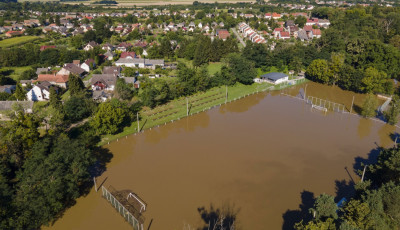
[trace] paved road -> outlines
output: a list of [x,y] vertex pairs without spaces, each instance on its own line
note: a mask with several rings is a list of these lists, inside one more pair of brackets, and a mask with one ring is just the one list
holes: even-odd
[[238,33],[235,28],[232,28],[232,30],[235,35],[241,44],[245,47],[246,47],[246,43],[244,42],[242,38]]

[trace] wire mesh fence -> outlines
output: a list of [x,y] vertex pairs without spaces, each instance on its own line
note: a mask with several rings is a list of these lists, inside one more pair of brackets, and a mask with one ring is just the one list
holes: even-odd
[[120,203],[124,201],[121,200],[121,202],[113,195],[112,192],[108,191],[103,185],[102,187],[102,195],[106,200],[110,202],[113,207],[119,212],[121,216],[123,216],[126,221],[132,226],[134,230],[142,230],[144,229],[143,225],[144,221],[142,217],[141,217],[136,214],[136,218],[135,215],[134,216],[135,212],[136,211],[132,210],[132,207],[126,207],[122,204]]

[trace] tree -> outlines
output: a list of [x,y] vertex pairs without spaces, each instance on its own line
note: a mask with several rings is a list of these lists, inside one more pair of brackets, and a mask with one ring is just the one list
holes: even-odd
[[92,113],[93,109],[93,102],[89,99],[88,99],[84,97],[86,96],[82,95],[70,94],[72,95],[64,104],[64,110],[68,120],[72,122],[80,121],[81,120],[87,117]]
[[113,99],[110,101],[106,102],[99,105],[97,112],[93,118],[90,123],[93,128],[95,129],[98,134],[114,134],[123,128],[124,125],[128,124],[131,115],[129,109],[125,103],[121,102],[117,99]]
[[306,74],[307,77],[314,81],[320,82],[326,84],[332,82],[333,75],[329,68],[328,62],[325,60],[321,59],[317,59],[312,61],[310,65],[307,67]]
[[120,78],[118,78],[116,83],[115,90],[115,96],[119,99],[126,100],[130,100],[133,96],[133,85],[131,84],[127,84],[124,79]]
[[54,48],[48,48],[50,49],[45,49],[45,50],[41,52],[39,56],[40,62],[41,63],[47,66],[51,66],[56,65],[59,63],[59,59],[60,55],[59,50]]
[[294,21],[294,23],[298,25],[300,29],[301,28],[304,27],[305,23],[306,25],[307,19],[307,18],[303,16],[298,16]]
[[244,84],[252,84],[254,79],[257,75],[255,68],[253,63],[242,56],[238,54],[229,54],[227,58],[229,69],[230,74],[235,77],[236,81],[241,83]]
[[56,25],[59,26],[61,25],[60,20],[60,16],[58,15],[56,15],[55,20]]
[[14,97],[18,100],[26,100],[26,91],[22,88],[21,84],[17,84],[16,87],[16,89],[14,93]]
[[[52,138],[48,137],[36,143],[32,150],[32,157],[27,159],[23,166],[24,170],[17,175],[16,196],[13,204],[16,209],[14,225],[18,229],[36,229],[50,222],[69,204],[75,199],[79,197],[82,186],[90,180],[89,168],[94,162],[91,152],[92,147],[88,145],[80,139],[70,139],[64,133],[58,137]],[[36,211],[40,208],[40,212]]]
[[23,71],[19,78],[19,80],[30,80],[37,76],[36,73],[34,69],[30,68],[30,69]]
[[70,74],[69,77],[68,86],[70,94],[71,95],[79,94],[83,92],[84,88],[85,88],[83,83],[80,77],[76,76],[77,75]]
[[369,215],[371,211],[367,203],[362,202],[358,200],[351,200],[343,209],[344,214],[342,218],[342,220],[347,222],[348,225],[357,229],[372,229],[374,223],[373,222]]
[[344,64],[345,58],[344,54],[340,53],[332,53],[331,56],[331,62],[329,63],[329,67],[333,77],[332,82],[335,85],[337,81],[339,81],[340,74]]
[[257,68],[267,65],[267,60],[268,52],[265,45],[256,43],[248,43],[248,44],[243,50],[243,57],[244,57],[249,60],[254,62],[254,66]]
[[194,53],[193,64],[194,66],[198,67],[206,63],[208,63],[211,51],[210,49],[211,45],[211,40],[207,36],[203,36],[201,35],[198,39],[196,49]]
[[384,113],[386,119],[389,124],[394,125],[398,122],[398,117],[400,113],[400,100],[399,96],[395,95],[392,99],[390,103],[390,107],[389,110]]
[[386,81],[387,77],[386,73],[382,71],[378,71],[378,70],[372,67],[370,67],[364,70],[364,78],[362,79],[362,83],[361,90],[367,93],[381,93],[385,90],[384,89],[383,87]]
[[60,108],[61,103],[59,94],[58,93],[55,88],[56,87],[51,87],[50,90],[50,95],[49,102],[50,106],[52,106],[54,108]]
[[315,218],[319,220],[320,219],[325,220],[328,218],[332,218],[336,219],[338,218],[337,211],[338,208],[334,200],[334,197],[326,194],[321,194],[316,200],[314,204],[314,208],[311,208],[310,211],[311,213],[315,214]]
[[371,94],[368,94],[364,100],[362,107],[361,115],[364,117],[372,117],[376,116],[376,111],[378,104],[378,102],[375,96]]

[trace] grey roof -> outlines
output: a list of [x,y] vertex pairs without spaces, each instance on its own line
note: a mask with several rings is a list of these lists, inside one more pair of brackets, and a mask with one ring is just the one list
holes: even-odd
[[164,60],[162,59],[145,59],[145,65],[164,65]]
[[121,58],[115,63],[122,64],[136,64],[153,65],[164,65],[164,60],[162,59],[152,59],[134,58]]
[[85,70],[72,63],[67,63],[69,64],[66,64],[63,68],[74,74],[76,74],[80,75],[84,73],[85,72],[86,72]]
[[50,82],[46,81],[42,81],[37,84],[35,85],[38,87],[42,90],[46,90],[48,91],[52,85]]
[[4,86],[0,86],[0,92],[10,92],[16,89],[16,85],[2,85]]
[[110,74],[119,75],[121,72],[121,67],[115,66],[107,66],[103,67],[103,74]]
[[91,80],[91,84],[95,84],[97,82],[102,82],[108,86],[115,85],[116,83],[117,77],[113,74],[93,74]]
[[269,80],[275,81],[280,79],[283,78],[287,77],[289,76],[283,73],[273,72],[270,73],[266,74],[265,74],[261,76],[261,78],[265,78]]
[[113,57],[116,55],[114,53],[108,50],[104,55],[107,57]]
[[46,72],[46,73],[50,70],[47,68],[37,68],[36,74],[38,75],[44,72]]
[[26,109],[32,109],[33,107],[33,101],[0,101],[0,109],[1,111],[8,110],[12,110],[12,105],[15,103],[22,105],[23,108]]
[[305,30],[302,29],[298,31],[298,38],[301,40],[309,40],[309,39]]
[[135,83],[136,79],[135,77],[125,77],[121,78],[124,79],[126,84],[127,82],[129,84],[130,83],[134,84],[132,83]]

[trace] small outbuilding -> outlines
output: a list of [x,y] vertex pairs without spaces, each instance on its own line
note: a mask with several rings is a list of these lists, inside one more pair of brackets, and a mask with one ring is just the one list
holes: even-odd
[[285,73],[272,72],[271,73],[265,74],[261,76],[260,75],[261,81],[265,82],[269,82],[275,84],[279,84],[285,82],[287,82],[289,79],[288,75],[284,74]]

